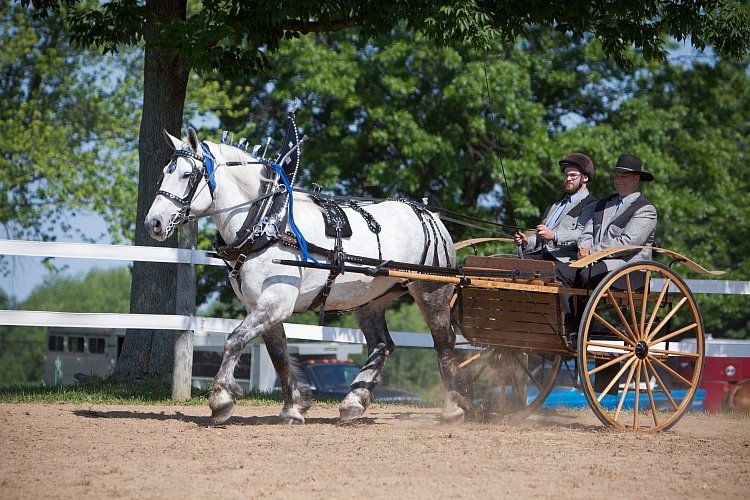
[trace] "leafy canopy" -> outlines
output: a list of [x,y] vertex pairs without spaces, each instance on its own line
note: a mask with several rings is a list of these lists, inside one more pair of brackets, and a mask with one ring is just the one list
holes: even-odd
[[[135,138],[140,112],[136,104],[141,92],[138,77],[139,62],[128,50],[114,58],[71,47],[66,40],[66,31],[59,17],[52,16],[42,20],[32,18],[27,10],[16,3],[3,9],[0,21],[0,200],[0,224],[4,225],[7,237],[34,239],[53,239],[53,232],[70,230],[68,216],[86,208],[105,217],[114,238],[132,236],[133,218],[130,207],[137,188],[132,181],[136,173],[136,145]],[[101,188],[116,185],[116,189]]]
[[[552,26],[561,33],[570,33],[578,40],[589,32],[601,41],[604,52],[622,64],[627,62],[624,56],[631,47],[640,48],[647,59],[664,59],[664,46],[667,36],[682,41],[689,38],[693,45],[702,50],[709,44],[725,57],[740,58],[747,54],[750,37],[750,12],[747,3],[734,0],[712,0],[699,2],[612,0],[604,3],[594,0],[513,0],[501,2],[441,0],[428,2],[363,0],[252,2],[237,0],[205,0],[199,3],[183,0],[163,4],[160,9],[174,11],[171,19],[158,25],[161,43],[165,46],[173,46],[184,64],[201,72],[216,70],[226,74],[246,74],[263,66],[269,54],[279,49],[282,41],[311,33],[329,33],[358,25],[366,38],[389,32],[402,21],[407,23],[406,29],[420,31],[440,45],[448,45],[456,41],[467,42],[481,48],[488,48],[493,40],[512,41],[527,34],[529,27],[536,25]],[[116,52],[122,47],[140,44],[149,25],[149,1],[115,0],[103,4],[70,0],[22,0],[24,5],[33,4],[40,17],[70,7],[65,17],[72,41],[85,46],[98,46],[105,52]]]

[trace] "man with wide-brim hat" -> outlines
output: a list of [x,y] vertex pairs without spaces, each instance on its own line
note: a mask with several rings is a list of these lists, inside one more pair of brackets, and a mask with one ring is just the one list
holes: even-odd
[[[652,182],[655,176],[644,170],[642,159],[634,155],[622,154],[618,159],[614,168],[614,185],[617,193],[596,203],[593,216],[586,225],[578,241],[578,259],[593,253],[616,246],[633,245],[651,247],[654,242],[654,235],[657,223],[657,212],[655,207],[640,191],[640,182]],[[652,254],[651,248],[643,248],[603,258],[591,266],[577,272],[572,269],[562,270],[565,284],[579,288],[593,288],[610,272],[632,262],[651,260]]]
[[[616,194],[598,201],[595,206],[593,215],[584,228],[578,240],[578,259],[596,252],[617,246],[634,245],[649,247],[653,245],[657,219],[656,208],[640,191],[640,182],[652,182],[655,176],[644,170],[641,158],[628,154],[622,154],[618,159],[613,169]],[[571,269],[567,264],[561,264],[556,267],[558,277],[567,287],[593,289],[603,280],[606,275],[630,262],[651,260],[651,248],[640,248],[605,257],[581,270]],[[573,315],[565,315],[566,331],[574,335],[577,328],[578,318]],[[568,309],[574,310],[571,304]]]
[[594,178],[595,168],[591,159],[585,154],[573,151],[558,162],[562,176],[564,195],[560,200],[547,207],[541,221],[536,227],[534,233],[528,236],[518,231],[514,236],[514,242],[522,247],[524,258],[552,260],[562,262],[570,262],[575,259],[578,249],[577,242],[586,224],[593,215],[596,198],[587,190],[587,184]]
[[654,180],[654,176],[650,173],[643,170],[643,164],[640,158],[629,154],[621,154],[618,159],[615,168],[611,170],[615,173],[631,173],[639,175],[640,181],[649,182]]

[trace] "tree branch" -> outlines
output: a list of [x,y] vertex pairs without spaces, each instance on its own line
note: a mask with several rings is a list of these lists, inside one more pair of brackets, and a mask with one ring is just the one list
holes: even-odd
[[304,34],[321,32],[340,31],[355,25],[355,21],[352,19],[340,19],[338,20],[334,20],[329,23],[324,25],[323,23],[297,20],[289,20],[281,22],[281,28],[291,31],[295,31]]

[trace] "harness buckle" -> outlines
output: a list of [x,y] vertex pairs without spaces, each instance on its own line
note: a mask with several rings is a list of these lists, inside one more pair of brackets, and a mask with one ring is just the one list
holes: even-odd
[[264,231],[266,235],[267,236],[271,238],[276,238],[278,234],[278,230],[275,224],[271,223],[268,223],[265,228]]

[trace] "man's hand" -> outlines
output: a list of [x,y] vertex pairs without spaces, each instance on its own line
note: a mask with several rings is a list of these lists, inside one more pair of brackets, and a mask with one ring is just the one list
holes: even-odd
[[555,231],[549,228],[545,225],[541,225],[536,226],[537,235],[544,240],[553,240],[555,237]]
[[524,234],[519,231],[517,231],[514,235],[513,240],[515,244],[520,246],[525,247],[528,241],[528,239],[525,234]]
[[589,247],[583,247],[578,250],[577,257],[579,259],[581,259],[589,255],[590,253]]

